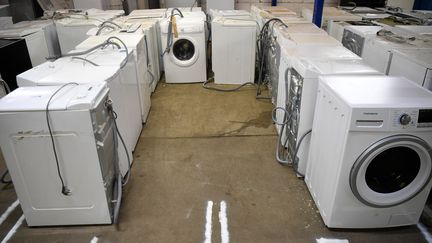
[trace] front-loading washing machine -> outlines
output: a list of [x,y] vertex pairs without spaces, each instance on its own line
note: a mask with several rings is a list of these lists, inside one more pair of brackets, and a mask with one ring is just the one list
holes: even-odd
[[131,101],[130,96],[125,95],[124,88],[125,84],[121,81],[120,68],[117,66],[95,66],[89,63],[84,63],[80,60],[71,59],[70,57],[64,57],[52,62],[46,62],[18,75],[17,82],[19,87],[38,86],[54,86],[61,85],[73,82],[81,85],[102,82],[106,82],[110,90],[110,97],[112,98],[114,110],[118,114],[117,119],[118,128],[127,148],[127,154],[122,144],[120,136],[118,136],[119,145],[118,151],[120,170],[124,177],[129,170],[128,156],[132,164],[133,159],[132,152],[135,147],[130,145],[135,143],[135,136],[131,136],[136,129],[132,124],[137,124],[130,121],[131,117],[128,117],[129,104]]
[[305,181],[326,225],[331,228],[381,228],[417,224],[431,188],[432,152],[432,93],[411,81],[404,78],[383,76],[329,76],[320,78],[309,156]]
[[[170,24],[168,19],[161,21],[161,34],[163,57],[165,72],[165,79],[167,83],[190,83],[203,82],[207,80],[206,57],[206,47],[205,22],[200,18],[182,18],[175,15],[177,29],[173,24],[173,33],[169,33],[168,29]],[[167,46],[167,41],[169,38],[169,46]]]

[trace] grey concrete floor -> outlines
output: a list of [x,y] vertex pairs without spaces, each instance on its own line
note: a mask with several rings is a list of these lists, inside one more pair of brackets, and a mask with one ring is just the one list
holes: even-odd
[[[254,97],[255,90],[251,87],[235,93],[223,93],[205,90],[199,84],[169,85],[160,83],[152,98],[152,108],[149,118],[134,153],[135,160],[131,179],[125,190],[120,216],[119,224],[114,226],[60,227],[30,228],[24,223],[17,231],[10,242],[92,242],[137,242],[203,242],[205,238],[206,210],[208,201],[214,201],[212,223],[212,242],[221,242],[221,228],[218,215],[222,201],[226,201],[229,238],[231,242],[315,242],[318,238],[337,239],[346,239],[350,242],[426,242],[425,238],[416,226],[379,230],[330,230],[325,227],[303,181],[297,178],[291,169],[280,165],[274,160],[275,132],[271,119],[272,105],[267,101],[257,101]],[[0,215],[17,199],[12,186],[0,186]],[[4,238],[22,214],[21,208],[17,208],[0,227],[0,239]]]

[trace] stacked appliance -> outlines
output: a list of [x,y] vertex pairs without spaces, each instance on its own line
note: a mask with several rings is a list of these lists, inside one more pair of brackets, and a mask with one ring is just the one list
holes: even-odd
[[394,76],[402,76],[432,91],[432,49],[401,49],[393,52],[392,58],[389,69],[389,75]]
[[256,43],[257,31],[257,23],[249,16],[240,15],[235,17],[232,12],[218,12],[219,17],[214,17],[212,21],[212,61],[215,83],[220,84],[235,84],[254,83],[255,67]]
[[369,26],[355,25],[351,25],[344,28],[343,35],[341,41],[344,46],[362,58],[365,47],[365,44],[369,38],[375,38],[377,34],[382,28],[381,26]]
[[106,106],[108,98],[108,89],[105,82],[76,86],[72,84],[67,86],[31,87],[19,88],[0,100],[0,145],[23,212],[28,226],[82,225],[93,224],[110,224],[116,221],[121,199],[121,180],[117,178],[118,170],[116,169],[118,160],[113,152],[116,150],[114,138],[115,132],[113,119]]
[[[131,106],[130,102],[137,102],[133,99],[134,93],[126,94],[125,90],[129,84],[123,82],[119,66],[95,66],[88,62],[70,57],[64,57],[52,62],[47,62],[33,68],[17,76],[17,80],[19,87],[36,86],[50,86],[61,85],[72,82],[80,84],[89,84],[101,82],[106,82],[110,90],[110,97],[113,99],[115,112],[118,114],[117,119],[118,129],[121,135],[118,135],[119,144],[118,149],[119,162],[122,175],[126,175],[129,170],[129,163],[132,163],[132,152],[136,143],[136,134],[139,130],[141,123],[137,124],[134,116],[130,117],[128,111]],[[116,56],[125,62],[125,54]],[[124,147],[122,140],[125,142]]]
[[0,39],[21,39],[25,40],[29,55],[31,60],[32,66],[35,66],[45,62],[47,57],[58,56],[60,53],[60,49],[58,41],[57,32],[55,27],[52,21],[46,20],[41,20],[37,21],[24,21],[10,26],[4,30],[0,30]]
[[432,93],[412,82],[403,78],[380,76],[361,77],[357,76],[320,77],[309,156],[305,181],[326,225],[331,228],[381,228],[417,224],[432,186],[431,178],[432,170]]
[[161,29],[161,37],[166,83],[188,83],[203,82],[207,80],[206,57],[206,39],[205,18],[199,14],[195,16],[185,17],[178,16],[176,15],[164,20],[160,23]]
[[327,27],[327,33],[339,41],[342,42],[343,36],[344,36],[345,28],[349,26],[377,26],[379,25],[372,22],[373,21],[364,20],[362,21],[330,21]]

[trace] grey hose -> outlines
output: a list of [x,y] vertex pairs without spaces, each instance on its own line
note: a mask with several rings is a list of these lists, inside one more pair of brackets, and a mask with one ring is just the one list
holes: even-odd
[[224,92],[233,92],[237,91],[246,86],[249,85],[255,86],[257,84],[250,82],[244,83],[237,87],[232,89],[224,89],[213,87],[206,85],[214,78],[210,78],[210,79],[204,82],[202,86],[205,89],[217,91]]
[[94,63],[94,62],[89,60],[85,58],[79,57],[72,57],[72,59],[75,59],[84,61],[89,63],[95,66],[100,66],[98,64]]
[[114,208],[113,217],[113,223],[116,224],[118,223],[118,218],[121,204],[122,194],[122,178],[121,173],[118,173],[116,182],[117,190],[117,196],[116,203]]
[[99,48],[105,47],[105,46],[110,45],[114,45],[119,48],[118,49],[122,48],[116,43],[112,42],[104,42],[89,49],[84,51],[72,53],[61,54],[60,56],[52,57],[48,57],[47,60],[55,60],[62,57],[68,57],[79,56],[87,54]]
[[[295,157],[296,158],[300,147],[303,141],[306,137],[306,136],[312,132],[312,130],[307,131],[305,134],[304,133],[301,137],[296,147],[296,148],[293,158],[295,161]],[[306,176],[304,175],[298,171],[298,167],[297,169],[298,163],[296,162],[292,163],[294,164],[294,169],[297,174],[301,177],[302,177]]]
[[0,82],[5,88],[7,93],[10,93],[11,91],[9,86],[5,80],[3,80],[0,76]]
[[[126,54],[126,59],[125,63],[120,67],[123,68],[127,65],[127,64],[129,60],[129,53],[127,45],[119,38],[114,36],[112,36],[107,39],[106,43],[116,43],[114,44],[118,45],[117,43],[110,41],[114,39],[115,40],[119,41],[123,46],[125,50]],[[120,47],[119,48],[120,50]]]

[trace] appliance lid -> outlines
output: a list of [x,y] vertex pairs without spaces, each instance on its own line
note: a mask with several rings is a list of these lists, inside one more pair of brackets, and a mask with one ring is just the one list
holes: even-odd
[[402,107],[419,107],[432,108],[432,93],[415,83],[402,77],[376,76],[365,76],[343,75],[336,76],[321,76],[320,79],[321,83],[330,88],[330,90],[352,107],[377,107],[381,108]]
[[[92,62],[100,66],[122,66],[126,61],[127,63],[126,57],[127,57],[125,49],[118,49],[115,47],[109,48],[111,47],[108,47],[104,49],[98,49],[90,53],[75,57],[83,58]],[[86,63],[86,61],[85,60],[75,59],[71,56],[71,62],[76,62],[81,63],[84,65],[91,65],[91,63]],[[81,50],[73,50],[68,53],[72,53],[81,52]],[[133,50],[128,49],[129,55],[133,55]]]
[[380,73],[376,70],[368,65],[362,60],[349,60],[343,59],[345,60],[312,60],[308,61],[308,65],[313,68],[317,70],[321,74],[325,75],[334,74],[372,74],[379,75]]
[[[144,34],[132,33],[133,34],[127,33],[120,33],[116,32],[118,33],[112,33],[102,36],[91,36],[79,44],[74,48],[77,50],[86,50],[95,46],[101,44],[107,40],[108,38],[112,36],[117,37],[123,41],[127,47],[133,49],[137,49],[137,47],[143,39],[144,38]],[[120,42],[120,46],[122,46]]]
[[[64,87],[54,96],[50,103],[49,110],[65,110],[90,109],[94,107],[96,101],[99,96],[108,92],[107,84],[104,81],[99,83],[95,83],[82,85],[74,85],[72,84]],[[15,90],[0,100],[0,112],[25,111],[44,111],[48,102],[51,97],[61,86],[42,86],[37,87],[22,87]]]
[[432,49],[400,49],[394,51],[394,55],[399,55],[404,57],[412,61],[425,67],[425,68],[432,69]]
[[292,56],[303,57],[311,59],[353,59],[360,60],[361,58],[349,50],[342,46],[295,46],[294,48],[290,47],[286,48],[287,47],[282,46],[282,51],[286,53],[287,56]]

